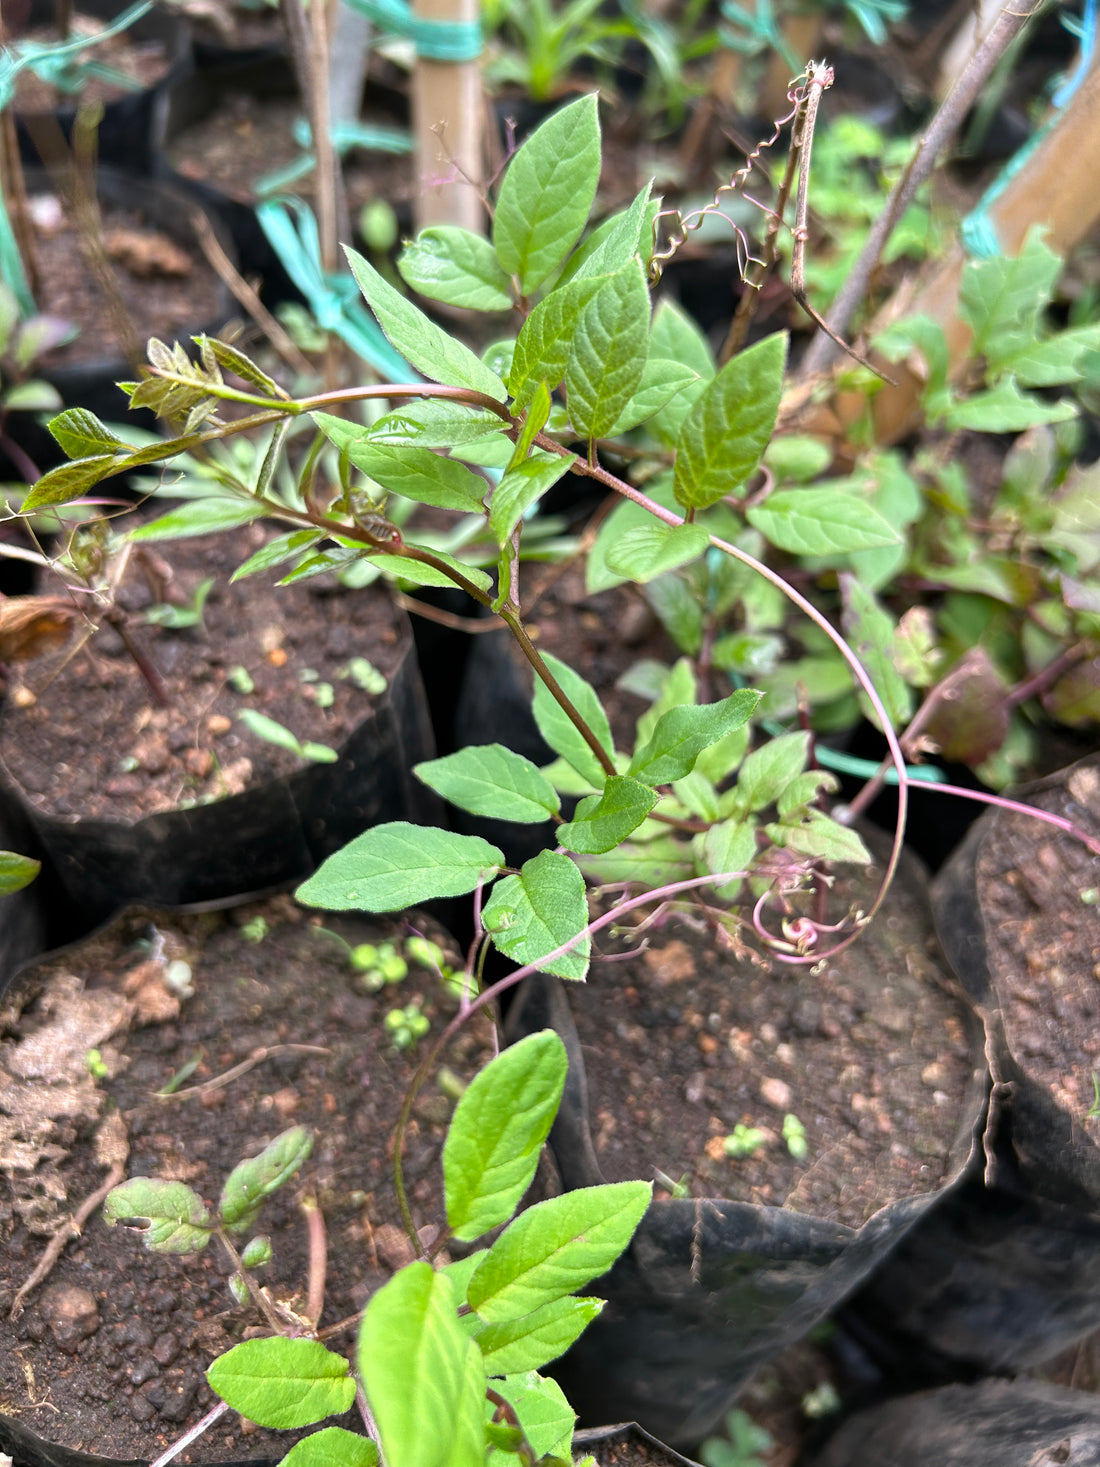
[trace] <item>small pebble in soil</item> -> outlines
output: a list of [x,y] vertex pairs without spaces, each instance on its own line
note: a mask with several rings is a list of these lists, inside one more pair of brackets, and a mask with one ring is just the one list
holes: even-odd
[[41,1299],[40,1309],[57,1344],[64,1349],[74,1352],[80,1341],[95,1333],[100,1324],[98,1307],[95,1297],[89,1291],[74,1285],[58,1284],[46,1290]]

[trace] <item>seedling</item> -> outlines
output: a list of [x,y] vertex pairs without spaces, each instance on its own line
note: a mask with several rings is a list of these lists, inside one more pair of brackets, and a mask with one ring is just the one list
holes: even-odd
[[723,1144],[726,1154],[737,1159],[742,1159],[753,1155],[765,1146],[767,1137],[763,1130],[738,1123],[731,1134],[726,1137]]
[[339,754],[329,746],[311,741],[302,742],[285,726],[257,710],[245,709],[238,713],[239,720],[245,724],[255,736],[292,753],[307,762],[334,763],[338,761]]
[[255,681],[247,669],[240,664],[231,669],[227,675],[227,681],[234,690],[242,695],[249,695],[255,692]]
[[1100,1078],[1095,1071],[1092,1075],[1092,1079],[1094,1087],[1094,1100],[1091,1107],[1086,1113],[1086,1118],[1100,1118]]
[[766,1467],[759,1454],[768,1450],[774,1443],[770,1433],[757,1425],[743,1410],[735,1409],[726,1414],[725,1423],[728,1438],[710,1438],[702,1444],[701,1455],[706,1467]]
[[196,585],[189,602],[185,605],[164,603],[152,606],[144,614],[144,618],[148,623],[176,630],[180,630],[203,625],[203,613],[206,600],[214,584],[214,577],[203,580]]
[[240,930],[243,937],[248,941],[258,945],[264,941],[268,933],[268,923],[262,915],[258,915],[243,924]]
[[391,1010],[385,1015],[384,1024],[391,1037],[394,1048],[401,1050],[415,1048],[418,1043],[430,1030],[430,1022],[416,1003],[410,1003],[404,1007]]
[[782,1138],[785,1143],[790,1154],[795,1160],[804,1160],[807,1155],[809,1149],[804,1126],[797,1116],[788,1113],[784,1116],[781,1133]]

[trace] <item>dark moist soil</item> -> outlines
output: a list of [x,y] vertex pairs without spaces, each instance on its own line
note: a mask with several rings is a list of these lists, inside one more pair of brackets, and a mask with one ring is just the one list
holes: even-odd
[[[121,322],[116,305],[105,293],[56,194],[36,190],[29,198],[38,282],[35,298],[40,312],[67,321],[80,330],[76,340],[51,351],[34,364],[44,371],[95,362],[109,363],[124,357],[133,344],[143,358],[145,341],[152,336],[170,343],[218,326],[225,299],[224,287],[189,233],[158,225],[155,203],[145,207],[123,208],[101,203],[102,243],[130,328]],[[125,403],[120,393],[120,417]]]
[[[182,1180],[214,1204],[230,1167],[294,1125],[314,1131],[314,1151],[300,1174],[265,1204],[257,1228],[272,1235],[275,1260],[262,1275],[274,1298],[304,1309],[306,1269],[305,1228],[297,1201],[310,1192],[321,1202],[328,1238],[328,1281],[323,1326],[352,1315],[410,1254],[394,1196],[390,1148],[399,1106],[420,1054],[395,1051],[382,1024],[387,1010],[417,1003],[437,1034],[456,1006],[437,975],[415,967],[399,985],[364,993],[337,943],[317,931],[321,919],[282,897],[225,914],[186,917],[134,911],[97,938],[25,976],[0,1009],[0,1299],[6,1346],[0,1353],[0,1412],[51,1441],[116,1458],[150,1460],[215,1402],[202,1377],[208,1363],[261,1321],[255,1309],[236,1305],[227,1291],[228,1266],[217,1243],[189,1259],[152,1254],[132,1231],[105,1228],[98,1209],[14,1322],[7,1318],[14,1294],[40,1259],[48,1236],[103,1184],[114,1161],[125,1176],[153,1175]],[[406,1148],[405,1176],[417,1224],[434,1226],[442,1220],[439,1151],[454,1102],[432,1082],[417,1102]],[[296,1436],[251,1428],[232,1413],[178,1459],[184,1463],[283,1455]],[[461,1032],[443,1062],[465,1081],[492,1056],[490,1023],[480,1018]],[[324,918],[352,944],[408,934],[401,924]],[[150,1097],[196,1058],[200,1064],[183,1083],[202,1091],[157,1101]],[[260,1061],[219,1089],[207,1083],[262,1051]],[[269,926],[261,942],[249,940],[241,925],[261,916]],[[180,959],[190,965],[192,981],[181,990],[170,986]],[[93,1081],[85,1057],[95,1048],[109,1075]],[[352,1327],[331,1339],[330,1348],[348,1351],[355,1339]],[[416,929],[445,943],[426,918]],[[295,1051],[302,1044],[323,1047],[325,1054]]]
[[[586,986],[568,990],[588,1069],[592,1137],[607,1180],[654,1177],[656,1169],[694,1194],[779,1206],[857,1227],[895,1198],[931,1192],[943,1184],[965,1156],[972,1117],[965,1106],[980,1049],[972,1050],[968,1011],[946,988],[945,970],[935,950],[922,869],[908,857],[883,909],[857,942],[818,972],[806,967],[762,962],[746,951],[737,954],[683,916],[648,934],[649,948],[638,958],[592,965]],[[829,906],[841,916],[850,902],[867,908],[877,885],[878,864],[870,870],[839,867]],[[748,1157],[727,1156],[723,1142],[739,1123],[763,1132],[757,1149]],[[803,1123],[808,1152],[802,1160],[791,1155],[781,1133],[787,1114]],[[609,940],[603,951],[634,949],[637,939]]]
[[[329,576],[278,587],[281,569],[230,583],[229,577],[271,534],[260,525],[238,531],[135,547],[118,597],[134,639],[165,682],[171,704],[159,708],[117,632],[106,624],[73,656],[70,648],[21,664],[22,688],[14,689],[0,715],[0,761],[37,810],[64,817],[129,819],[229,795],[303,767],[298,756],[254,735],[238,716],[250,708],[276,719],[298,737],[337,749],[379,700],[356,684],[349,672],[353,658],[365,658],[388,680],[407,651],[408,621],[382,586],[343,592]],[[147,624],[142,613],[169,598],[186,606],[199,582],[214,577],[200,627],[177,630]],[[245,694],[230,680],[236,668],[244,668],[255,687]]]
[[[1070,1115],[1080,1118],[1094,1140],[1100,1140],[1100,1120],[1089,1112],[1097,1108],[1094,1082],[1100,1063],[1100,860],[1076,839],[1028,816],[998,810],[994,831],[984,840],[977,864],[977,883],[995,988],[1003,1009],[1008,1044],[1021,1066],[1048,1087],[1052,1096]],[[1023,793],[1023,801],[1072,821],[1094,839],[1100,839],[1100,758],[1079,764],[1043,788]]]

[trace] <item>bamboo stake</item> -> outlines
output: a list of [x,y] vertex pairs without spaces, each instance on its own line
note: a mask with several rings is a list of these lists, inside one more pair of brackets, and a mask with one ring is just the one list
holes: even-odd
[[[447,62],[418,57],[413,82],[413,125],[419,182],[416,210],[418,227],[452,223],[483,234],[486,221],[476,186],[483,175],[481,138],[482,112],[480,69],[477,61]],[[479,0],[414,0],[414,13],[418,19],[467,23],[476,22],[480,14]]]

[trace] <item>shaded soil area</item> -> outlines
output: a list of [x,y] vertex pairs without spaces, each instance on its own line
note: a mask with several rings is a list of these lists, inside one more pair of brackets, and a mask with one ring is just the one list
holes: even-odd
[[[138,40],[125,32],[104,41],[97,41],[75,56],[76,62],[93,62],[120,74],[127,82],[116,81],[109,77],[88,76],[77,93],[62,91],[37,76],[28,67],[18,74],[15,93],[15,108],[20,113],[46,113],[55,109],[112,102],[137,90],[151,87],[166,74],[174,59],[167,40],[148,37]],[[67,41],[100,36],[107,25],[106,21],[78,11],[73,16]],[[60,39],[57,26],[38,26],[17,29],[14,40],[39,46],[58,44]]]
[[[83,1231],[11,1323],[7,1316],[17,1291],[39,1261],[47,1238],[111,1176],[155,1175],[183,1181],[214,1203],[230,1167],[292,1125],[308,1126],[315,1135],[313,1154],[299,1175],[265,1204],[256,1229],[272,1236],[275,1259],[260,1275],[275,1299],[303,1311],[309,1264],[300,1198],[311,1194],[321,1204],[327,1232],[329,1270],[323,1326],[356,1314],[373,1291],[411,1256],[394,1197],[390,1146],[398,1110],[419,1054],[395,1049],[383,1021],[387,1010],[413,1003],[438,1031],[457,1003],[436,974],[415,966],[401,983],[366,993],[337,942],[318,931],[319,919],[284,897],[227,914],[184,917],[136,911],[90,942],[26,975],[0,1014],[0,1300],[7,1348],[0,1352],[0,1411],[45,1438],[112,1457],[150,1459],[209,1409],[214,1400],[202,1377],[209,1362],[261,1321],[256,1309],[237,1305],[226,1290],[230,1267],[216,1242],[191,1259],[148,1253],[134,1234],[105,1228],[96,1206]],[[405,1181],[418,1226],[442,1221],[439,1151],[454,1100],[430,1083],[416,1103],[405,1152]],[[231,1414],[180,1458],[183,1463],[283,1455],[294,1437],[255,1429]],[[482,1018],[462,1031],[443,1062],[466,1081],[492,1056],[490,1023]],[[409,934],[407,926],[326,918],[351,943]],[[188,1065],[196,1065],[172,1100],[153,1095]],[[353,1347],[354,1321],[329,1342],[338,1351]],[[91,1050],[98,1054],[98,1075],[87,1069]],[[179,983],[180,962],[190,968],[190,982]],[[440,937],[425,919],[417,930]],[[256,918],[268,929],[258,942]]]
[[[1081,841],[1021,813],[998,811],[994,836],[984,839],[977,863],[977,881],[995,988],[1004,1013],[1007,1041],[1020,1064],[1045,1085],[1064,1110],[1079,1119],[1094,1141],[1100,1142],[1096,1084],[1100,1061],[1100,861]],[[1025,801],[1073,822],[1094,839],[1100,839],[1100,759],[1093,758],[1023,795]]]
[[[645,936],[641,955],[609,963],[594,962],[586,985],[568,990],[589,1074],[591,1131],[601,1167],[609,1180],[663,1175],[665,1188],[678,1183],[691,1194],[779,1206],[857,1227],[893,1199],[933,1191],[945,1182],[965,1155],[977,1108],[966,1103],[980,1059],[965,1006],[947,991],[945,971],[935,949],[921,868],[908,858],[883,910],[855,943],[822,969],[764,962],[758,955],[719,941],[695,917],[675,916]],[[829,899],[841,912],[849,901],[867,909],[878,877],[844,866]],[[637,951],[640,939],[626,933],[603,950]],[[731,1155],[725,1142],[740,1125],[742,1144]]]
[[[240,715],[250,709],[274,719],[298,738],[335,748],[387,695],[363,673],[361,658],[382,678],[391,678],[408,649],[407,620],[380,584],[346,593],[328,576],[285,587],[276,584],[286,568],[230,582],[231,573],[270,538],[270,530],[252,525],[240,531],[135,547],[118,598],[133,638],[165,684],[169,705],[160,708],[115,628],[105,625],[72,656],[72,646],[21,665],[23,688],[9,698],[0,718],[0,760],[35,808],[51,815],[129,819],[222,797],[302,767],[301,757],[253,733]],[[199,626],[176,630],[147,621],[152,606],[191,606],[199,586],[212,578]]]

